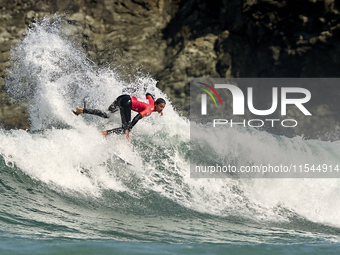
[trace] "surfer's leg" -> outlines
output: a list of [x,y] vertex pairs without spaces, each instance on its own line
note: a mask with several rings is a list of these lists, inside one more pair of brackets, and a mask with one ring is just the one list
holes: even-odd
[[117,99],[109,106],[108,110],[112,113],[116,113],[114,112],[118,111],[119,105],[118,107]]
[[109,118],[108,114],[106,112],[96,109],[83,109],[83,113],[88,114],[94,115],[104,118]]
[[78,116],[80,114],[90,114],[99,116],[105,118],[109,118],[109,115],[106,113],[100,110],[94,109],[87,109],[78,107],[77,106],[76,111],[72,111],[74,114]]
[[131,120],[131,113],[132,101],[130,96],[126,95],[126,96],[121,98],[120,103],[120,111],[122,124],[122,128],[125,130],[128,129],[129,124]]
[[109,130],[106,131],[106,135],[113,134],[124,134],[125,132],[125,130],[121,127],[117,128],[116,128]]
[[131,113],[132,101],[130,96],[128,95],[121,95],[109,106],[108,110],[112,112],[112,113],[117,111],[119,107],[120,111],[122,124],[122,127],[116,128],[102,132],[104,136],[111,134],[124,134],[130,122],[131,118]]
[[128,97],[129,98],[131,97],[128,95],[123,94],[125,95],[121,95],[118,97],[116,99],[109,107],[108,110],[112,113],[117,112],[115,111],[119,111],[118,110],[121,105],[121,100]]

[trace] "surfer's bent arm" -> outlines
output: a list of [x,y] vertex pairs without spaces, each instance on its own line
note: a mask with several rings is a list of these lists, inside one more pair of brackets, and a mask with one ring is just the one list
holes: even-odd
[[130,131],[140,119],[144,118],[143,117],[141,113],[138,113],[134,118],[130,124],[129,123],[128,130]]
[[146,98],[149,99],[148,96],[150,96],[154,102],[154,98],[152,94],[148,93],[146,93]]

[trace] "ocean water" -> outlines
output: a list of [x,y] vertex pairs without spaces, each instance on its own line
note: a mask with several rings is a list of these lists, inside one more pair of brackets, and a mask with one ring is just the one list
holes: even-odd
[[[265,178],[237,178],[201,179],[190,178],[189,165],[190,151],[189,120],[179,115],[163,93],[156,86],[157,81],[146,75],[137,77],[131,82],[123,81],[114,69],[96,66],[77,46],[77,39],[71,38],[73,26],[57,16],[33,24],[22,41],[11,50],[12,67],[5,85],[8,91],[18,103],[29,103],[31,130],[0,130],[0,254],[340,254],[340,215],[340,181],[336,178]],[[319,161],[326,159],[333,164],[340,163],[340,146],[339,142],[309,141],[299,138],[279,138],[265,132],[245,129],[233,129],[209,135],[209,149],[201,152],[208,160],[216,153],[225,157],[227,161],[246,162],[248,157],[255,161],[273,163],[299,158]],[[106,109],[116,97],[123,93],[131,93],[142,98],[147,91],[168,101],[163,116],[154,114],[140,121],[134,128],[128,142],[124,136],[114,135],[103,138],[100,131],[120,126],[119,113],[107,119],[87,115],[75,116],[70,110],[87,102],[87,107]],[[229,142],[222,148],[216,147],[214,141],[222,137]]]

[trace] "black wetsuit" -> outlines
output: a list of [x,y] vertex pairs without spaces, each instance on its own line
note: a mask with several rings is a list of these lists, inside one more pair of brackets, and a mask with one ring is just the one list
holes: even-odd
[[[107,134],[111,134],[113,133],[118,134],[122,134],[126,132],[126,129],[130,131],[133,127],[143,116],[139,113],[135,116],[132,122],[129,121],[131,121],[132,99],[130,95],[125,94],[120,96],[109,106],[108,110],[112,113],[117,112],[119,107],[120,111],[122,124],[122,127],[117,128],[109,130],[107,130]],[[105,118],[109,118],[109,116],[106,112],[96,109],[83,109],[83,113],[95,115]],[[147,93],[146,95],[152,97],[153,98],[151,94]]]

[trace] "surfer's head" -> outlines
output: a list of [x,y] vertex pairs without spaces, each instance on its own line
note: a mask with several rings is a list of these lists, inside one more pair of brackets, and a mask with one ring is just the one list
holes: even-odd
[[165,100],[163,98],[159,98],[154,102],[155,110],[156,111],[159,113],[161,113],[163,110],[166,104]]

